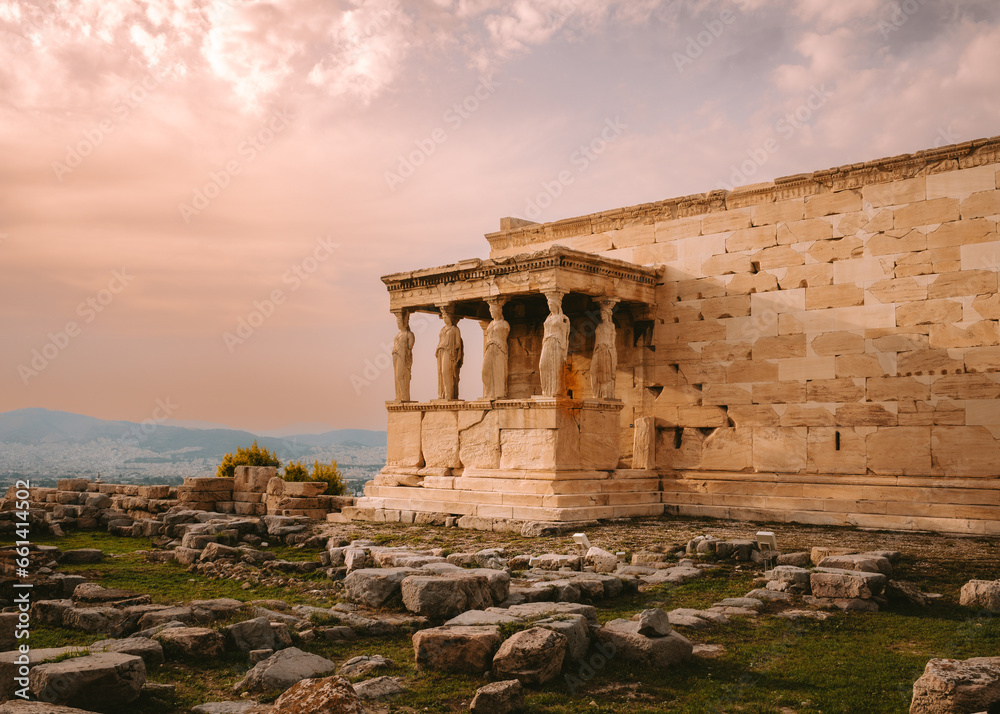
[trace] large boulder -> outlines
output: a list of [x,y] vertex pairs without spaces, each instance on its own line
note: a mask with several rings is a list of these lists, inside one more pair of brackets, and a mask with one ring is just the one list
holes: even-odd
[[503,642],[493,659],[494,674],[498,677],[508,679],[516,679],[525,685],[541,685],[556,677],[560,671],[567,651],[568,639],[563,634],[541,627],[534,627],[516,633]]
[[435,576],[413,575],[406,577],[401,584],[402,599],[405,607],[411,612],[436,620],[442,620],[453,617],[465,611],[483,609],[493,604],[491,591],[486,576],[458,574],[453,576]]
[[458,627],[440,627],[421,630],[415,633],[412,638],[417,666],[422,669],[479,674],[487,671],[491,668],[494,655],[501,644],[501,639],[498,627],[486,626],[460,626]]
[[220,657],[224,651],[224,637],[219,633],[209,628],[193,627],[176,627],[163,630],[153,635],[153,639],[162,645],[165,657],[170,660],[183,660]]
[[643,625],[638,621],[616,619],[609,622],[597,631],[597,638],[606,648],[611,647],[615,654],[605,656],[621,656],[624,660],[658,668],[668,667],[688,659],[692,656],[693,646],[686,638],[673,630],[669,635],[658,637],[648,637],[638,632]]
[[327,711],[331,714],[366,714],[366,710],[350,682],[339,675],[321,679],[311,678],[300,680],[281,695],[274,704],[271,714],[314,714]]
[[968,607],[972,607],[987,610],[991,612],[1000,612],[1000,580],[994,581],[972,580],[963,585],[960,594],[960,605]]
[[928,662],[922,676],[914,683],[910,714],[969,714],[973,712],[992,712],[1000,710],[1000,657],[983,657],[965,660],[933,659]]
[[139,656],[107,652],[68,659],[60,662],[39,664],[32,668],[29,675],[29,688],[38,700],[54,704],[103,709],[126,706],[138,699],[146,678],[146,670],[143,660]]
[[524,709],[525,704],[522,684],[516,679],[490,683],[477,689],[475,696],[470,705],[470,711],[476,714],[513,714]]
[[234,691],[263,692],[283,690],[304,679],[323,677],[335,671],[336,667],[335,663],[320,656],[305,652],[294,647],[281,650],[255,665],[240,682],[234,686]]
[[869,599],[882,593],[888,582],[888,578],[880,573],[859,572],[837,569],[818,569],[810,574],[810,588],[814,597],[844,599]]
[[400,592],[400,587],[403,580],[412,575],[419,574],[420,570],[408,568],[370,569],[363,568],[349,573],[345,579],[344,583],[347,599],[352,602],[376,609],[380,608]]

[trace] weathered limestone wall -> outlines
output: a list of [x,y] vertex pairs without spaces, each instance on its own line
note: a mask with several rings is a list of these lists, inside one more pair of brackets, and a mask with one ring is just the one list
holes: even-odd
[[656,417],[655,466],[662,475],[666,510],[694,514],[1000,534],[1000,297],[998,293],[1000,182],[1000,137],[751,185],[489,234],[493,258],[562,245],[640,264],[666,266],[653,325],[632,325],[620,339],[638,348],[619,350],[619,397],[624,400],[622,446],[627,466],[632,438],[625,430],[644,417]]

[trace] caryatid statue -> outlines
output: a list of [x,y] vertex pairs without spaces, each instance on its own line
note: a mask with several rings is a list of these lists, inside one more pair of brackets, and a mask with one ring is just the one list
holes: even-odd
[[439,341],[436,353],[438,368],[438,399],[458,400],[459,375],[464,355],[464,351],[461,332],[456,323],[453,306],[441,306],[441,315],[445,323],[440,333]]
[[394,372],[396,401],[402,402],[410,401],[410,384],[412,371],[413,355],[412,351],[415,343],[415,336],[409,327],[409,313],[404,309],[396,313],[398,332],[394,340],[392,354]]
[[501,399],[507,397],[508,357],[509,352],[508,341],[510,326],[503,316],[503,308],[506,298],[491,298],[487,300],[492,320],[486,328],[482,374],[484,399]]
[[617,367],[616,335],[612,312],[617,300],[602,300],[600,304],[601,314],[601,321],[595,329],[595,343],[590,370],[591,382],[593,396],[598,399],[614,399]]
[[539,367],[542,395],[548,397],[565,396],[564,374],[569,348],[570,320],[562,313],[562,301],[563,293],[559,292],[546,293],[550,315],[545,319]]

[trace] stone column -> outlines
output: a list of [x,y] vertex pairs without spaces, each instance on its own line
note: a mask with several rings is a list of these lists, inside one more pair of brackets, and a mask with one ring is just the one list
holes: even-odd
[[508,341],[510,326],[503,316],[503,307],[506,302],[506,298],[496,297],[487,300],[492,318],[485,330],[484,354],[482,372],[484,399],[501,399],[507,397],[508,359],[509,352]]
[[410,384],[412,371],[413,355],[412,351],[415,341],[415,336],[408,326],[409,314],[407,310],[394,311],[397,320],[398,332],[394,340],[392,354],[395,383],[395,399],[399,402],[411,401],[410,396]]
[[459,391],[459,377],[464,355],[464,350],[461,333],[458,327],[453,305],[445,304],[438,306],[445,324],[441,330],[436,354],[438,366],[438,398],[445,400],[457,400]]
[[570,320],[562,313],[562,300],[565,293],[560,291],[546,292],[550,315],[545,320],[539,367],[539,372],[543,396],[550,397],[566,396],[565,377],[565,370],[569,346]]
[[612,314],[614,307],[619,300],[613,298],[600,300],[601,320],[595,331],[595,344],[591,363],[590,374],[593,397],[597,399],[615,399],[615,391],[617,364],[616,335]]

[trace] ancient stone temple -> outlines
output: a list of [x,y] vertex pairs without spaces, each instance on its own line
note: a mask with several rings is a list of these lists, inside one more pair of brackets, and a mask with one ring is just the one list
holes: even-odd
[[[488,235],[490,258],[383,277],[399,328],[394,351],[396,400],[388,403],[388,462],[352,512],[354,518],[435,522],[453,515],[500,521],[568,521],[676,513],[761,520],[1000,535],[1000,296],[997,291],[1000,260],[1000,137],[807,174],[541,224],[504,218],[499,232]],[[438,400],[411,402],[409,386],[414,340],[408,317],[419,310],[441,316],[437,350]],[[476,320],[484,330],[483,368],[465,369],[459,320]],[[482,380],[482,399],[457,400],[459,380]]]

